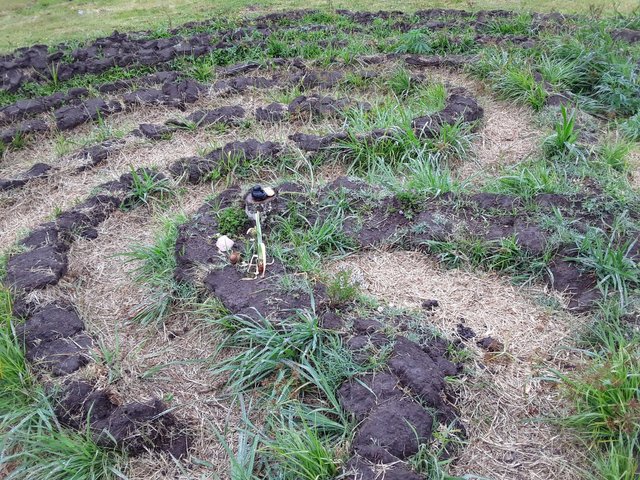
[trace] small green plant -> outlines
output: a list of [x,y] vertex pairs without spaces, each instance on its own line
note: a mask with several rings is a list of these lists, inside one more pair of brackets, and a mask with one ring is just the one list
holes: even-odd
[[520,14],[515,17],[509,18],[499,18],[491,21],[486,28],[487,32],[496,35],[529,35],[531,31],[532,16],[528,14]]
[[632,439],[640,429],[640,349],[637,339],[626,340],[619,336],[618,343],[610,350],[590,353],[592,362],[584,369],[572,374],[554,373],[563,386],[574,407],[574,413],[560,420],[562,424],[575,429],[592,440],[602,442],[617,441],[622,435]]
[[609,237],[601,230],[593,227],[588,229],[586,233],[577,237],[576,242],[578,249],[578,256],[572,259],[593,271],[598,278],[598,285],[606,297],[611,291],[618,295],[620,305],[624,306],[627,301],[630,289],[640,284],[640,268],[631,254],[633,248],[635,244],[634,240],[621,241],[615,229]]
[[558,160],[570,157],[573,158],[582,158],[583,154],[577,144],[578,134],[575,130],[575,111],[569,115],[565,107],[561,106],[561,121],[555,124],[555,132],[544,140],[543,145],[543,151],[546,157],[554,160]]
[[616,142],[608,142],[600,146],[597,152],[597,157],[599,162],[612,169],[625,174],[629,169],[628,156],[632,148],[632,144],[628,142],[620,140]]
[[343,270],[336,274],[336,276],[327,284],[327,293],[333,305],[343,305],[356,299],[359,293],[357,285],[351,281],[351,271]]
[[52,426],[50,430],[19,434],[19,447],[14,453],[7,455],[0,460],[0,466],[4,463],[12,466],[10,473],[4,479],[9,480],[27,480],[35,478],[45,478],[53,480],[83,479],[102,480],[111,480],[115,478],[125,478],[121,470],[125,462],[125,458],[115,450],[107,449],[96,444],[89,429],[81,433],[77,433]]
[[401,97],[407,96],[410,92],[414,85],[414,82],[411,76],[411,73],[404,68],[400,68],[393,73],[386,83],[388,87],[396,96]]
[[156,237],[156,242],[152,245],[133,245],[130,250],[121,254],[127,263],[137,262],[132,271],[135,281],[150,288],[150,300],[148,304],[142,306],[134,315],[134,319],[144,324],[161,322],[168,316],[180,311],[180,307],[190,309],[197,303],[197,291],[189,284],[179,282],[173,277],[176,266],[175,247],[178,234],[178,227],[187,220],[184,215],[179,215],[173,218],[164,219],[162,226]]
[[162,202],[174,196],[175,193],[171,186],[170,180],[159,173],[146,169],[140,169],[136,170],[130,165],[131,184],[129,192],[123,203],[123,209],[130,209],[140,205],[144,205],[148,206],[154,201]]
[[424,54],[431,53],[431,48],[428,36],[419,30],[412,30],[401,36],[395,48],[395,53]]
[[209,322],[230,332],[230,336],[218,346],[218,351],[228,347],[237,349],[234,355],[218,361],[213,371],[215,375],[226,375],[227,384],[232,391],[239,392],[258,386],[262,381],[282,370],[289,370],[285,361],[300,362],[303,358],[311,355],[320,343],[320,331],[317,318],[312,315],[306,315],[300,312],[293,317],[275,324],[267,318],[261,317],[256,319],[239,316],[230,316],[219,318],[209,318]]
[[319,435],[314,425],[308,425],[305,421],[301,424],[289,425],[282,419],[281,424],[275,427],[274,438],[267,443],[266,449],[278,463],[278,467],[286,480],[331,480],[338,474],[338,466],[336,462],[336,454]]
[[620,123],[620,130],[629,140],[634,141],[640,141],[640,113],[637,113]]
[[638,445],[637,436],[631,436],[621,435],[618,439],[607,443],[602,454],[598,449],[594,455],[594,464],[596,475],[592,476],[592,480],[637,480],[638,472],[640,468],[640,462],[637,455],[638,449]]
[[221,234],[230,236],[232,238],[240,233],[242,229],[247,223],[247,216],[244,210],[238,207],[228,207],[218,211],[218,229]]
[[545,104],[547,95],[542,85],[538,83],[530,69],[518,67],[512,64],[509,64],[503,71],[497,72],[491,76],[492,80],[492,86],[503,98],[529,104],[536,111],[541,110]]
[[[460,432],[451,426],[443,426],[438,430],[434,431],[434,442],[431,444],[423,444],[419,446],[418,452],[409,458],[409,463],[417,473],[421,474],[430,480],[463,480],[463,477],[452,476],[448,474],[448,466],[452,462],[451,451],[461,446]],[[447,460],[442,458],[450,458]]]

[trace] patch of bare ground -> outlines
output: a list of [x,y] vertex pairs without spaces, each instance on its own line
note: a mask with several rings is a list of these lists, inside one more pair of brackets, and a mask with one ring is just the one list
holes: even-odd
[[[234,443],[237,430],[241,425],[239,408],[222,392],[222,379],[213,377],[208,360],[221,339],[193,312],[171,315],[163,325],[143,325],[131,319],[141,306],[149,304],[150,290],[136,283],[131,271],[136,265],[127,263],[119,254],[128,250],[135,244],[153,244],[162,217],[182,212],[191,217],[213,191],[208,184],[190,189],[170,211],[155,213],[144,207],[128,212],[116,212],[100,226],[98,238],[92,241],[80,239],[74,243],[69,256],[69,271],[57,287],[50,288],[44,295],[53,298],[65,297],[73,300],[90,333],[96,340],[96,361],[67,379],[77,377],[98,381],[99,387],[108,387],[123,401],[145,401],[153,397],[163,399],[179,418],[187,423],[193,438],[191,457],[178,464],[169,457],[149,453],[130,459],[126,474],[130,480],[206,478],[225,478],[229,463],[226,452],[214,433],[214,429],[226,433],[230,446]],[[104,351],[113,355],[112,361],[104,362]],[[196,459],[202,460],[206,465],[197,463]]]
[[[581,319],[537,304],[533,296],[548,294],[540,290],[521,290],[495,275],[443,269],[434,261],[419,253],[377,251],[352,256],[329,265],[331,270],[349,270],[364,292],[395,306],[418,309],[424,300],[437,299],[439,306],[430,318],[433,325],[454,339],[458,323],[462,322],[476,332],[476,338],[465,343],[473,355],[465,370],[464,377],[455,383],[459,398],[457,405],[468,434],[468,440],[453,464],[451,473],[458,475],[471,474],[498,480],[522,480],[579,479],[586,463],[579,448],[566,434],[541,419],[559,414],[563,404],[553,384],[541,378],[552,368],[560,368],[571,360],[571,354],[563,348],[570,345],[570,336],[581,323]],[[475,340],[490,336],[504,343],[504,352],[489,354],[476,347]]]
[[498,100],[490,94],[482,83],[462,74],[443,70],[436,70],[428,73],[433,79],[455,86],[462,86],[471,91],[485,111],[479,130],[475,134],[472,145],[472,157],[464,163],[460,164],[454,173],[461,180],[467,179],[480,185],[487,176],[496,174],[504,166],[514,164],[527,159],[538,151],[545,135],[543,131],[535,125],[534,115],[530,108],[522,106],[509,102]]

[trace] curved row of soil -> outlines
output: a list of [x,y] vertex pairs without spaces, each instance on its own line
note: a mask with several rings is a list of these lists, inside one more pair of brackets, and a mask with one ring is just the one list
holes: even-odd
[[[73,304],[63,299],[54,300],[41,304],[32,301],[32,293],[57,284],[68,270],[68,252],[77,238],[95,239],[98,234],[96,228],[116,210],[128,204],[133,182],[133,174],[123,174],[119,180],[102,185],[102,189],[109,192],[92,196],[72,209],[62,212],[55,220],[41,225],[19,242],[19,247],[25,251],[11,256],[8,261],[4,283],[13,293],[14,315],[25,320],[16,327],[17,338],[24,344],[26,358],[38,372],[48,372],[56,377],[70,375],[88,365],[92,359],[90,352],[95,345],[92,337],[85,332],[85,326]],[[61,424],[82,431],[90,430],[97,444],[110,448],[118,447],[134,455],[149,449],[165,451],[178,458],[186,454],[189,441],[176,417],[167,411],[167,407],[158,399],[143,403],[139,402],[120,403],[105,389],[100,389],[83,379],[64,382],[61,391],[52,388],[56,402],[55,413]]]
[[[457,413],[445,398],[445,377],[457,375],[462,368],[448,360],[448,343],[440,339],[425,339],[425,344],[419,344],[401,335],[391,337],[383,331],[388,320],[356,317],[351,313],[337,308],[330,302],[324,285],[317,281],[309,292],[288,291],[282,288],[281,281],[284,275],[296,272],[276,261],[268,266],[268,273],[265,277],[251,278],[246,271],[229,263],[229,259],[218,254],[215,245],[218,228],[217,214],[221,209],[244,205],[245,192],[232,187],[201,207],[191,221],[181,226],[175,250],[178,266],[175,275],[181,281],[202,282],[207,291],[221,302],[229,312],[260,322],[266,317],[275,324],[301,310],[316,312],[323,328],[341,332],[345,343],[359,363],[366,364],[374,350],[393,345],[387,364],[374,371],[356,376],[345,382],[336,393],[342,407],[360,423],[351,446],[353,456],[344,467],[345,478],[362,479],[377,479],[381,463],[385,465],[385,478],[421,479],[404,461],[418,452],[421,445],[429,443],[438,422],[453,424]],[[306,193],[295,184],[283,184],[278,189],[278,197],[269,202],[263,213],[268,217],[285,214]],[[327,187],[326,192],[341,186],[340,180]],[[236,243],[236,248],[242,250],[241,244]]]
[[[212,25],[213,21],[187,25],[169,32],[169,36],[162,38],[149,38],[150,32],[123,34],[116,32],[109,36],[95,40],[84,47],[73,48],[63,43],[53,48],[41,45],[17,49],[14,53],[0,57],[0,75],[2,89],[13,93],[26,83],[56,80],[65,81],[79,75],[102,73],[114,67],[127,67],[135,65],[154,66],[166,64],[177,58],[187,56],[195,58],[219,50],[223,50],[242,40],[253,46],[265,47],[267,37],[276,29],[288,24],[321,13],[312,9],[265,15],[249,21],[240,22],[238,28],[221,30],[206,34],[207,27]],[[459,10],[432,9],[419,11],[410,16],[402,12],[385,12],[369,13],[338,10],[337,14],[356,24],[350,30],[371,26],[377,20],[394,21],[396,28],[402,31],[421,28],[433,30],[462,25],[474,27],[478,33],[475,40],[479,43],[492,43],[500,39],[486,34],[487,25],[494,20],[514,17],[515,13],[501,10],[481,11],[472,14]],[[559,28],[567,18],[559,14],[538,15],[533,17],[532,34],[543,28]],[[512,40],[529,47],[532,43],[527,36],[516,36]],[[189,28],[201,32],[190,35]],[[309,28],[301,25],[300,29]]]

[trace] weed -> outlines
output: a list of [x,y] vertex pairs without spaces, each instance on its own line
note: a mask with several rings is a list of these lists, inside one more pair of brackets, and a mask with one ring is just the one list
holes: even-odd
[[631,253],[636,241],[621,241],[615,228],[609,237],[600,229],[590,227],[585,234],[577,237],[576,242],[578,249],[578,256],[573,259],[589,269],[593,270],[598,278],[598,285],[605,296],[612,291],[618,295],[621,307],[625,305],[629,293],[629,289],[640,284],[640,270]]
[[351,277],[351,272],[347,270],[342,270],[336,274],[336,276],[327,284],[327,294],[329,297],[331,302],[334,306],[339,305],[343,305],[356,299],[359,291],[357,285],[352,282]]
[[575,186],[569,180],[565,172],[547,164],[545,161],[535,161],[513,166],[507,169],[505,173],[496,179],[494,183],[488,185],[488,189],[500,193],[516,195],[525,200],[530,200],[540,193],[549,193],[566,194],[576,189]]
[[338,466],[336,462],[336,455],[333,451],[319,435],[314,425],[309,425],[305,422],[289,425],[282,420],[280,424],[274,428],[275,433],[274,438],[269,441],[266,447],[268,451],[278,463],[278,467],[282,472],[282,478],[286,480],[330,480],[338,474]]
[[640,424],[639,420],[640,416],[640,374],[639,345],[636,339],[627,341],[620,337],[613,349],[589,354],[592,362],[585,370],[571,374],[554,372],[556,377],[563,385],[574,406],[574,413],[560,420],[562,424],[575,429],[590,439],[598,441],[615,441],[622,435],[631,437],[637,434]]
[[528,104],[536,111],[540,110],[544,107],[547,95],[542,85],[537,82],[532,72],[528,69],[522,68],[509,64],[504,71],[496,73],[492,78],[492,86],[502,97],[509,100],[513,100]]
[[413,87],[414,83],[412,78],[411,73],[404,68],[401,68],[396,70],[386,82],[387,86],[393,93],[399,97],[403,97],[408,95]]
[[629,169],[628,156],[633,146],[628,142],[619,140],[615,142],[607,142],[600,146],[597,153],[597,158],[599,162],[612,169],[625,174]]
[[317,317],[299,311],[291,319],[280,321],[276,325],[266,318],[262,317],[256,319],[239,316],[229,316],[217,319],[212,318],[208,321],[233,333],[220,345],[218,351],[228,347],[238,348],[239,352],[218,362],[213,370],[216,375],[226,375],[229,388],[235,392],[241,392],[257,386],[282,368],[288,369],[284,361],[300,362],[320,346],[320,330]]
[[238,207],[229,207],[218,211],[218,229],[221,234],[230,236],[232,238],[240,233],[241,229],[247,224],[247,216],[244,210]]
[[97,445],[92,437],[93,433],[88,429],[83,433],[77,433],[62,429],[54,429],[50,431],[32,432],[19,435],[20,448],[14,453],[6,456],[0,462],[5,462],[14,466],[5,480],[25,480],[35,478],[47,478],[53,480],[67,480],[71,478],[99,480],[109,480],[115,478],[126,478],[121,471],[124,461],[122,455],[112,450],[105,449]]
[[276,219],[271,235],[271,243],[274,247],[274,256],[302,272],[317,272],[322,263],[332,256],[343,255],[352,250],[355,246],[352,240],[342,230],[344,219],[342,215],[328,213],[326,218],[318,217],[312,223],[304,216],[298,212],[293,212],[287,217],[280,217]]
[[640,468],[640,462],[637,455],[638,449],[637,438],[634,436],[630,438],[625,435],[621,435],[618,439],[607,443],[603,452],[594,453],[594,465],[596,473],[592,478],[595,480],[637,480],[637,473]]
[[421,30],[412,30],[401,36],[395,48],[395,53],[424,54],[431,53],[431,47],[427,36]]
[[135,170],[133,166],[130,166],[130,172],[132,181],[129,192],[122,205],[124,209],[131,209],[141,205],[149,206],[153,200],[162,202],[176,195],[171,186],[170,180],[159,173],[146,169],[141,169]]
[[520,14],[511,18],[498,18],[493,20],[487,25],[486,30],[488,33],[500,36],[505,35],[529,35],[531,32],[531,27],[532,17],[528,14]]
[[419,446],[418,452],[409,458],[409,463],[417,473],[421,474],[432,480],[462,480],[462,478],[452,476],[447,473],[448,466],[453,459],[443,460],[442,458],[451,457],[451,451],[461,445],[460,432],[452,426],[448,426],[434,432],[434,440],[432,444],[423,444]]
[[640,112],[623,121],[620,125],[620,130],[629,140],[634,141],[640,141]]
[[544,140],[543,145],[543,151],[548,159],[558,160],[569,158],[582,158],[583,154],[577,144],[578,134],[575,130],[575,112],[568,114],[566,108],[562,105],[561,112],[562,120],[555,124],[555,132]]
[[162,226],[156,237],[156,243],[152,245],[134,245],[129,251],[119,254],[125,258],[127,263],[134,262],[138,263],[132,271],[135,280],[139,283],[147,286],[151,291],[151,301],[139,309],[133,318],[144,324],[161,322],[169,315],[175,313],[178,306],[182,304],[192,306],[197,298],[197,293],[191,285],[179,282],[174,277],[174,271],[176,267],[175,246],[178,235],[178,227],[187,220],[185,215],[179,215],[173,218],[164,219]]

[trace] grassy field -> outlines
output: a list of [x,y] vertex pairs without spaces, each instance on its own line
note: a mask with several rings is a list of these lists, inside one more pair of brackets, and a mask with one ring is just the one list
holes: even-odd
[[[450,0],[428,2],[237,0],[122,1],[0,0],[0,49],[46,41],[37,55],[17,53],[17,66],[3,65],[0,95],[0,480],[163,480],[168,478],[238,480],[336,480],[358,470],[366,478],[418,478],[424,480],[640,480],[640,44],[632,37],[640,28],[640,11],[626,15],[637,2]],[[473,15],[450,13],[371,15],[334,11],[346,7],[352,10],[453,8],[518,10],[518,14]],[[71,39],[99,37],[115,29],[152,31],[79,48]],[[572,18],[540,18],[522,10],[584,12]],[[322,9],[259,18],[260,13],[311,7]],[[212,17],[204,24],[182,26],[182,22]]]
[[539,12],[556,11],[571,13],[584,13],[594,9],[600,9],[605,13],[630,12],[640,5],[637,0],[434,0],[427,1],[411,0],[404,1],[394,0],[243,0],[177,0],[170,2],[158,0],[2,0],[0,4],[0,51],[37,43],[53,43],[65,40],[104,36],[115,29],[130,30],[152,29],[158,26],[175,25],[186,21],[208,18],[216,14],[242,14],[298,8],[346,8],[356,10],[396,10],[411,11],[429,8],[486,9],[534,10]]

